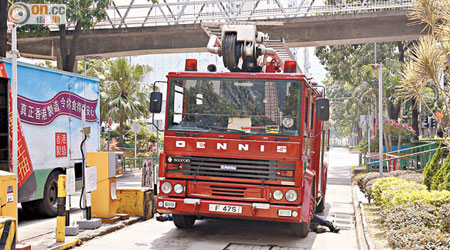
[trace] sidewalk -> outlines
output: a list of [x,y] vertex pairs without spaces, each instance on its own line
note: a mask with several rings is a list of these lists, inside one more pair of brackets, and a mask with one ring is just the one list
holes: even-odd
[[[25,215],[21,213],[21,209],[19,209],[19,218],[18,239],[21,244],[31,244],[34,249],[45,249],[49,246],[55,243],[56,229],[56,218],[45,218]],[[123,221],[112,225],[104,224],[99,229],[87,231],[79,234],[78,238],[81,238],[85,240],[90,239],[98,235],[102,235],[121,228],[125,226],[125,224],[131,224],[137,222],[137,218],[130,218],[130,221]],[[128,172],[125,174],[117,177],[117,184],[118,188],[127,187],[141,187],[141,170],[134,170]],[[82,219],[82,212],[79,207],[80,192],[76,192],[78,193],[71,198],[71,214],[70,212],[71,225]],[[77,237],[66,237],[66,241],[70,239],[74,239]]]

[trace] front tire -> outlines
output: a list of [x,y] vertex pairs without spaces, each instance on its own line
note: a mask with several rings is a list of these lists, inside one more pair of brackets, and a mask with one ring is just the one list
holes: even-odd
[[58,176],[62,173],[58,171],[56,171],[51,173],[48,177],[44,187],[44,192],[43,199],[39,201],[37,205],[39,213],[45,216],[51,217],[55,217],[57,214],[57,186]]
[[196,216],[184,215],[177,214],[173,214],[172,217],[174,223],[177,228],[185,229],[188,228],[192,228],[195,222],[196,218]]
[[309,232],[310,231],[309,226],[310,223],[302,222],[300,223],[292,223],[292,231],[293,235],[299,237],[303,238],[307,237],[307,236]]

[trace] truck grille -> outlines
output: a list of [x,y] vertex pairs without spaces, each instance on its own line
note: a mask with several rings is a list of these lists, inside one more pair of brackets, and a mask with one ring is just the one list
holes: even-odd
[[[294,163],[282,163],[271,160],[262,160],[240,159],[222,158],[200,157],[184,157],[190,159],[190,163],[184,163],[183,170],[167,170],[170,171],[182,172],[186,175],[235,178],[252,179],[265,180],[277,180],[281,179],[294,180],[294,175],[291,177],[287,177],[277,176],[277,171],[294,171]],[[282,165],[287,165],[292,167],[279,167]],[[232,194],[236,196],[241,194]],[[239,193],[237,189],[235,193]]]
[[228,200],[260,202],[269,202],[269,194],[268,189],[263,188],[261,185],[247,185],[228,183],[207,182],[201,181],[187,181],[187,197],[207,199]]
[[215,186],[211,185],[210,187],[212,192],[212,195],[214,196],[218,196],[237,197],[244,197],[246,189],[245,187],[227,187]]

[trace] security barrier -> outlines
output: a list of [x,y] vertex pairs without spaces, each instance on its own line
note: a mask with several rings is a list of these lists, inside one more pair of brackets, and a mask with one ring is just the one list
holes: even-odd
[[117,190],[117,198],[119,203],[117,211],[119,213],[123,213],[127,214],[131,216],[139,216],[142,220],[147,220],[153,217],[153,190],[149,188],[122,188]]
[[16,239],[16,221],[14,218],[10,217],[0,217],[0,249],[8,250],[12,250],[15,249]]

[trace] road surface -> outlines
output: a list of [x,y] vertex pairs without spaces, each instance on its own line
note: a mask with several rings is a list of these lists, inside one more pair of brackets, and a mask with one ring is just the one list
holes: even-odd
[[[54,237],[56,228],[56,218],[45,218],[34,215],[24,214],[21,208],[19,206],[19,221],[18,238],[20,243],[29,243],[33,242],[33,246],[39,244],[35,241],[45,241],[47,237]],[[141,183],[141,176],[135,171],[134,173],[123,178],[118,178],[117,182],[118,188],[125,187],[140,187]],[[74,224],[75,221],[81,220],[82,216],[82,212],[79,208],[79,200],[80,196],[79,191],[71,200],[71,220]]]
[[350,153],[346,148],[336,148],[330,151],[330,165],[328,177],[326,208],[322,215],[333,221],[342,228],[340,234],[330,233],[317,234],[312,231],[305,240],[290,235],[289,227],[282,223],[244,220],[210,219],[195,222],[194,228],[187,230],[177,229],[172,222],[158,222],[154,219],[144,222],[135,224],[115,232],[87,242],[76,248],[81,250],[114,249],[168,249],[179,250],[202,249],[281,249],[314,249],[318,250],[337,249],[348,250],[357,249],[356,236],[354,229],[350,168],[358,164],[358,155]]

